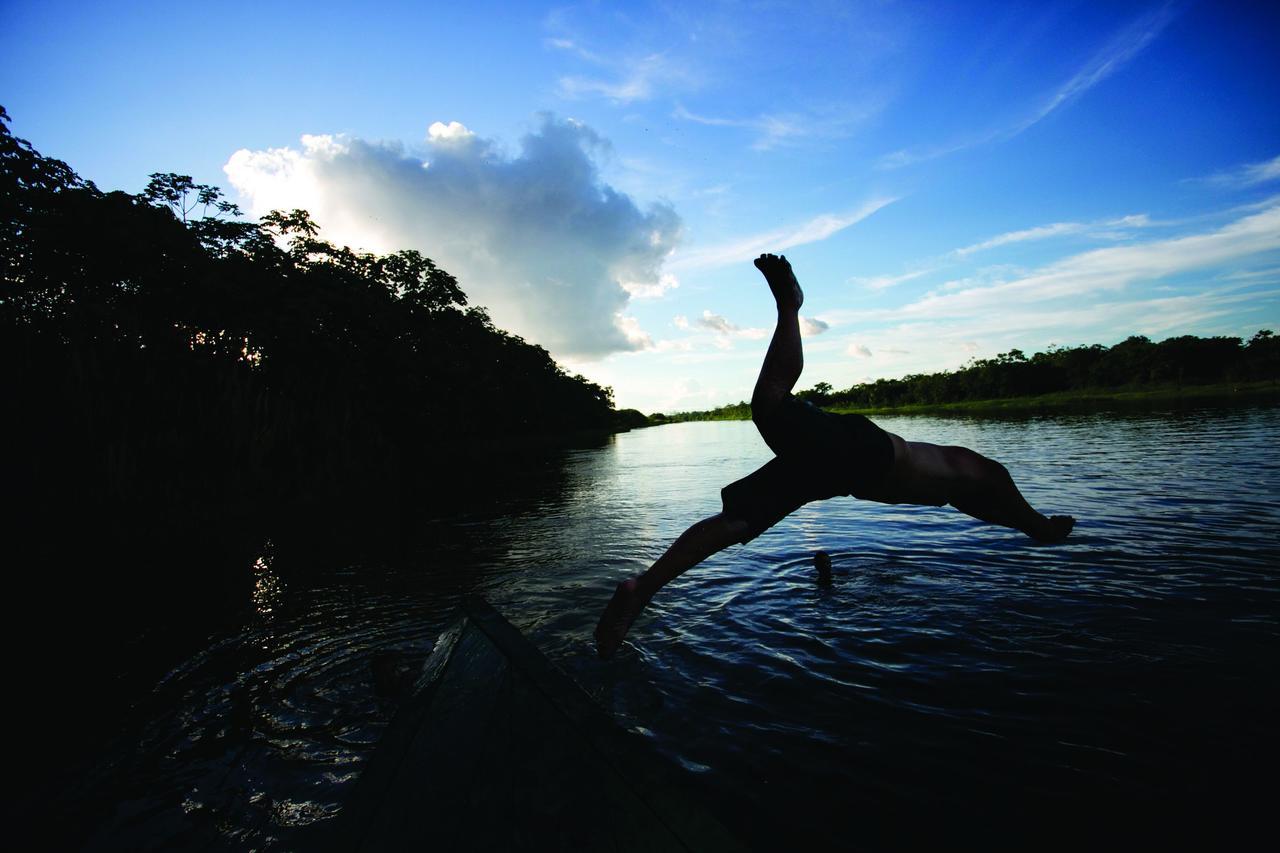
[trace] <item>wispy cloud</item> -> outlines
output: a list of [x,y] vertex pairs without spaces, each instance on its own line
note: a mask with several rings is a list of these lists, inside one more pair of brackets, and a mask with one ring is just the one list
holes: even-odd
[[732,339],[737,338],[752,340],[758,340],[768,335],[770,330],[762,328],[742,327],[728,320],[725,316],[704,310],[702,315],[692,320],[682,315],[677,315],[673,320],[674,325],[679,329],[686,331],[706,330],[715,333],[715,345],[722,349],[732,348]]
[[1132,334],[1158,335],[1185,332],[1244,308],[1276,303],[1280,297],[1280,288],[1243,290],[1240,286],[1222,286],[1198,292],[1109,300],[1102,306],[1092,302],[1063,305],[1012,304],[1004,310],[960,319],[941,315],[911,319],[874,331],[860,332],[857,342],[880,354],[891,352],[883,344],[908,345],[913,358],[897,367],[909,370],[936,370],[982,352],[990,354],[1016,346],[1044,347],[1049,340],[1067,343],[1108,343]]
[[810,131],[796,115],[761,115],[757,117],[745,119],[733,119],[712,117],[694,114],[678,104],[672,115],[676,118],[707,126],[740,128],[752,130],[758,135],[751,148],[758,150],[768,150],[790,140],[808,135]]
[[560,37],[553,37],[545,40],[547,46],[555,49],[569,52],[588,62],[599,65],[607,64],[607,60],[603,57],[582,47],[578,42],[572,39]]
[[1040,240],[1066,235],[1089,233],[1099,236],[1108,236],[1114,239],[1120,235],[1114,229],[1137,228],[1146,227],[1154,224],[1147,214],[1136,214],[1106,220],[1091,222],[1059,222],[1000,234],[988,239],[954,250],[954,254],[962,257],[978,252],[1010,244]]
[[600,97],[622,104],[650,100],[666,86],[687,84],[692,80],[688,64],[674,59],[668,53],[656,52],[620,57],[602,55],[584,47],[577,41],[566,38],[548,38],[545,43],[551,48],[567,52],[598,69],[603,74],[573,74],[561,76],[558,81],[558,94],[567,99],[578,99]]
[[1255,314],[1259,326],[1268,324],[1280,302],[1280,286],[1225,285],[1189,293],[1147,295],[1105,300],[1086,299],[1048,304],[1014,301],[1001,309],[957,317],[944,314],[906,318],[894,312],[878,312],[880,327],[868,329],[866,322],[856,336],[830,342],[838,348],[812,354],[808,360],[814,372],[846,378],[855,369],[861,382],[912,373],[954,369],[973,357],[986,357],[1016,347],[1032,352],[1054,342],[1066,345],[1115,342],[1135,333],[1157,338],[1184,333],[1234,334],[1242,312]]
[[[1152,283],[1190,272],[1235,265],[1233,272],[1215,277],[1216,282],[1232,286],[1238,281],[1253,287],[1276,280],[1274,263],[1249,270],[1250,259],[1280,251],[1280,198],[1272,198],[1268,207],[1247,206],[1248,214],[1208,231],[1081,252],[1031,270],[1002,275],[998,268],[983,276],[953,281],[899,307],[823,311],[823,318],[836,327],[855,324],[862,328],[905,322],[940,321],[961,330],[956,333],[971,337],[968,331],[991,321],[992,328],[1017,328],[1026,321],[1048,326],[1076,311],[1092,317],[1095,325],[1103,314],[1112,315],[1116,296],[1131,285]],[[1142,215],[1109,221],[1151,222]],[[1158,302],[1164,311],[1179,302]]]
[[1178,10],[1175,4],[1167,3],[1139,17],[1118,32],[1063,84],[1040,99],[1039,105],[1015,122],[945,144],[903,149],[882,156],[877,163],[879,169],[893,169],[933,159],[988,143],[1008,140],[1022,133],[1061,108],[1076,100],[1122,68],[1153,42],[1176,16]]
[[798,246],[823,240],[861,221],[897,199],[891,197],[872,198],[851,212],[840,214],[823,214],[798,225],[780,228],[723,243],[673,255],[670,266],[676,269],[702,269],[743,262],[765,252],[775,252]]
[[766,151],[778,147],[795,143],[806,138],[830,139],[847,136],[857,124],[871,116],[880,109],[879,101],[868,101],[864,106],[856,108],[845,104],[833,105],[824,111],[807,112],[765,113],[754,117],[740,118],[713,117],[692,112],[679,104],[672,113],[674,118],[708,126],[747,129],[757,136],[750,148],[759,151]]
[[1221,187],[1236,188],[1250,187],[1280,179],[1280,154],[1271,159],[1255,163],[1245,164],[1198,179],[1201,182]]
[[671,61],[665,54],[655,53],[625,62],[608,62],[612,74],[608,79],[577,75],[562,76],[557,83],[560,96],[570,99],[598,96],[622,104],[652,99],[661,85],[682,80],[687,76],[682,67]]
[[924,268],[897,275],[886,275],[870,277],[852,277],[849,282],[874,290],[884,290],[929,274],[936,271],[937,267]]
[[1000,133],[996,132],[942,146],[918,147],[907,149],[900,149],[881,156],[876,162],[876,169],[889,170],[901,168],[917,163],[935,159],[1000,138]]
[[955,250],[957,255],[964,256],[977,252],[1013,243],[1044,239],[1065,234],[1079,233],[1087,227],[1082,223],[1060,222],[1001,234],[986,240]]
[[801,316],[800,321],[801,337],[815,337],[829,330],[830,324],[820,319]]
[[[1153,221],[1147,214],[1143,213],[1088,222],[1059,222],[1006,232],[950,251],[940,256],[919,262],[924,265],[901,274],[860,277],[856,276],[849,279],[850,283],[872,290],[885,290],[943,270],[961,260],[978,253],[1008,245],[1069,235],[1080,235],[1109,240],[1117,240],[1129,237],[1133,229],[1144,228],[1167,223]],[[971,282],[970,278],[942,284],[942,290],[953,290]]]
[[1120,69],[1156,39],[1173,19],[1177,11],[1173,4],[1167,3],[1138,18],[1118,34],[1069,80],[1049,97],[1033,114],[1014,127],[1010,135],[1020,133],[1043,119],[1056,110],[1076,99]]
[[1123,246],[1096,249],[1075,255],[1013,280],[946,293],[932,293],[897,310],[903,316],[959,317],[1007,310],[1013,304],[1043,303],[1060,299],[1079,299],[1105,291],[1117,291],[1134,282],[1152,281],[1183,273],[1227,263],[1264,252],[1280,249],[1280,204],[1237,220],[1210,232]]

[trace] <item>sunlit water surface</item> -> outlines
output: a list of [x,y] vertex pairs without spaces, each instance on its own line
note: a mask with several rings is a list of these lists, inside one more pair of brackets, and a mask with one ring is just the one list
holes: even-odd
[[[425,565],[353,568],[304,589],[286,587],[260,562],[258,592],[242,623],[215,638],[160,683],[133,727],[83,785],[115,792],[95,844],[156,849],[177,846],[289,848],[338,813],[397,702],[386,682],[419,664],[465,594],[482,593],[623,724],[705,783],[711,801],[751,840],[883,844],[913,812],[998,808],[1002,802],[1183,801],[1226,784],[1255,758],[1274,754],[1280,578],[1277,565],[1280,409],[1060,416],[1017,420],[882,418],[881,425],[910,439],[965,445],[1004,461],[1034,506],[1080,520],[1068,543],[1048,547],[944,509],[879,506],[847,498],[809,505],[751,543],[722,553],[665,588],[612,662],[595,660],[589,634],[615,582],[646,567],[689,523],[719,510],[718,489],[764,462],[769,454],[750,423],[690,423],[620,434],[604,448],[571,452],[543,497],[505,500],[505,483],[493,483],[500,506],[488,514],[423,521],[440,543]],[[833,556],[834,583],[818,585],[811,557],[820,548]]]

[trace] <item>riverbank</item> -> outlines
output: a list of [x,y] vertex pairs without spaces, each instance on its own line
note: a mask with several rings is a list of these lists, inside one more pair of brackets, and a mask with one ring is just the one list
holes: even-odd
[[995,414],[1031,414],[1044,412],[1140,409],[1166,405],[1229,406],[1280,403],[1280,382],[1266,380],[1246,383],[1219,383],[1211,385],[1133,389],[1090,389],[1020,397],[874,408],[830,407],[829,411],[840,413],[850,412],[869,415],[950,414],[988,415]]
[[[1272,379],[1252,382],[1223,383],[1195,386],[1173,386],[1133,389],[1089,389],[1038,395],[929,404],[911,404],[893,407],[822,406],[826,410],[835,413],[854,413],[866,415],[927,415],[950,414],[972,416],[1081,411],[1138,410],[1164,406],[1211,406],[1270,405],[1280,403],[1280,384]],[[710,411],[682,413],[650,419],[650,425],[688,421],[750,420],[750,405],[735,404]]]

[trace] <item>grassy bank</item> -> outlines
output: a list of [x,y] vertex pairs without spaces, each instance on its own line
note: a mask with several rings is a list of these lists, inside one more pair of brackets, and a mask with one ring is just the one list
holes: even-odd
[[872,408],[829,407],[832,412],[854,412],[862,414],[971,414],[976,415],[1119,409],[1138,409],[1164,405],[1188,405],[1223,406],[1280,403],[1280,382],[1266,380],[1246,383],[1221,383],[1197,386],[1174,386],[1136,389],[1085,389],[1040,395],[934,404],[913,404],[896,407]]
[[[1088,389],[1036,395],[932,404],[911,404],[894,407],[823,406],[828,412],[872,415],[950,414],[975,416],[1080,411],[1137,410],[1165,406],[1213,406],[1264,405],[1280,403],[1280,383],[1272,380],[1249,382],[1220,383],[1194,386],[1172,386],[1132,389]],[[751,417],[750,405],[735,404],[715,410],[679,413],[671,416],[662,415],[651,418],[651,425],[687,421],[747,420]]]

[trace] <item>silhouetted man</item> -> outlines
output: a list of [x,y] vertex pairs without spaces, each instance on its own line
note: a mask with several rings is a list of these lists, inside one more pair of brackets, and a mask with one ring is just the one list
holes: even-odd
[[619,647],[636,616],[661,587],[701,561],[735,543],[746,543],[807,502],[845,495],[890,504],[949,505],[982,521],[1014,528],[1044,543],[1062,541],[1074,527],[1072,516],[1044,516],[1027,503],[1003,465],[966,448],[906,441],[857,414],[830,414],[791,395],[804,365],[798,315],[804,295],[785,257],[763,254],[755,261],[777,301],[778,321],[752,396],[752,420],[776,457],[755,472],[721,490],[723,511],[698,522],[684,532],[646,572],[619,583],[595,630],[598,655],[607,658]]

